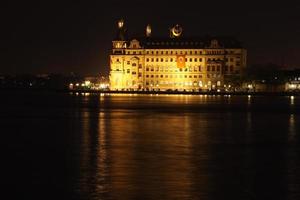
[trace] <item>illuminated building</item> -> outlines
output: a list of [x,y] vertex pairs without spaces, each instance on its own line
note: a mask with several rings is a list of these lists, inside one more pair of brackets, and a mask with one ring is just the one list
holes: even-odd
[[117,36],[112,42],[112,51],[110,57],[110,90],[158,90],[163,91],[168,90],[191,91],[208,90],[222,88],[228,78],[233,77],[240,76],[246,66],[246,51],[237,40],[231,37],[215,37],[187,38],[183,37],[183,30],[178,24],[169,30],[169,37],[161,38],[152,37],[152,33],[151,26],[147,24],[145,36],[141,37],[130,38],[127,36],[124,21],[120,20],[118,23],[118,29]]

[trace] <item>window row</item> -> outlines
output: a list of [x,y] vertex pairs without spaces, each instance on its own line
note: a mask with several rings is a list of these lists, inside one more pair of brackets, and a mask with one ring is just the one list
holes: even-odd
[[145,75],[146,78],[202,78],[202,75]]
[[[151,58],[146,58],[146,62],[174,62],[172,61],[176,62],[178,61],[174,58],[175,59],[171,58],[170,59],[168,58],[155,58],[155,59],[153,58],[149,59]],[[202,58],[185,58],[185,62],[202,62]]]
[[198,86],[202,87],[202,81],[191,81],[181,82],[165,81],[156,81],[150,80],[145,82],[146,86],[159,87],[161,85],[165,85],[182,86]]
[[175,55],[179,54],[180,55],[184,54],[187,55],[201,55],[202,53],[202,51],[174,51],[170,50],[172,51],[146,51],[146,54],[155,55]]
[[[219,66],[212,66],[214,65],[210,66],[211,65],[207,66],[207,71],[220,71],[221,70],[221,66],[217,65]],[[233,65],[228,66],[226,65],[224,69],[226,71],[232,71],[230,72],[234,71]]]
[[201,71],[201,66],[198,66],[186,68],[170,67],[167,67],[168,66],[164,67],[146,67],[145,71],[157,71],[155,72],[162,71],[160,72],[165,71],[167,72],[168,71],[172,72],[174,70],[176,72],[181,71],[179,72],[187,71],[185,72],[190,71],[190,72],[193,71]]

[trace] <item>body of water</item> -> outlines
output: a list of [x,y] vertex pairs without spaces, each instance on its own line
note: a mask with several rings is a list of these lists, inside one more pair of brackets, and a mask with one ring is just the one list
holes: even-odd
[[231,199],[280,199],[285,200],[300,199],[300,97],[278,96],[159,95],[85,94],[38,92],[5,92],[0,99],[0,122],[1,144],[4,154],[2,176],[3,188],[11,195],[9,199],[70,199],[83,200],[106,199],[195,199],[208,200]]

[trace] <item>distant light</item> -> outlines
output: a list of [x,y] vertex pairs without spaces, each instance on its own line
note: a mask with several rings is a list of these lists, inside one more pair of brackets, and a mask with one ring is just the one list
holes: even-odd
[[79,86],[79,83],[76,83],[76,86]]
[[290,96],[290,104],[293,105],[294,105],[294,96]]
[[294,89],[296,88],[296,84],[289,84],[289,88]]
[[89,81],[85,81],[84,85],[85,84],[87,86],[88,86],[92,83]]

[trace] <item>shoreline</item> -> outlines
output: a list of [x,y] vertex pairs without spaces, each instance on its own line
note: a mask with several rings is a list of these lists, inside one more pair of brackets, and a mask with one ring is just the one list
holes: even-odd
[[0,91],[3,92],[47,92],[68,93],[84,93],[105,94],[154,94],[179,95],[230,95],[241,96],[246,95],[261,96],[300,96],[300,92],[267,92],[229,92],[219,91],[221,92],[213,91],[202,91],[198,92],[186,91],[118,91],[102,90],[98,90],[84,89],[80,90],[68,89],[55,89],[35,88],[1,88]]
[[245,95],[264,96],[300,96],[300,92],[227,92],[207,91],[196,92],[172,91],[111,91],[91,90],[64,90],[60,92],[66,91],[64,92],[79,93],[90,93],[109,94],[156,94],[160,95],[158,94],[177,95],[232,95],[241,96]]

